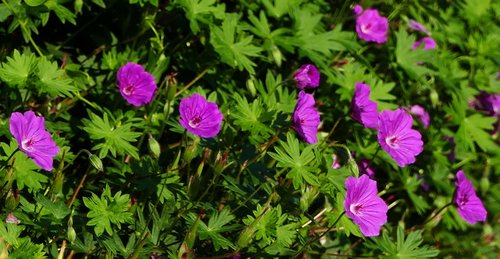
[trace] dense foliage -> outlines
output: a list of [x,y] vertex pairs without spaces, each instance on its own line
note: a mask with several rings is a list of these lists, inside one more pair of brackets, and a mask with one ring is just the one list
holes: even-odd
[[[382,257],[401,258],[444,257],[496,257],[500,248],[500,148],[499,120],[500,68],[500,1],[493,0],[420,1],[250,0],[227,1],[209,0],[91,0],[2,0],[0,7],[0,220],[0,258],[91,257],[169,258],[310,257]],[[394,135],[412,136],[408,153],[396,155]],[[367,203],[376,204],[375,223],[359,214]],[[369,108],[376,114],[368,120],[361,117]],[[370,26],[377,26],[377,34],[370,34]],[[407,122],[405,129],[396,129],[403,121]],[[463,205],[474,200],[473,208]]]

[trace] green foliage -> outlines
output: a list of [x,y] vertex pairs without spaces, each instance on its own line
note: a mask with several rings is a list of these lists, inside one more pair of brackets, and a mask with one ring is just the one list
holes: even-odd
[[373,249],[377,249],[384,252],[384,258],[432,258],[438,255],[439,251],[432,247],[425,245],[421,245],[423,242],[422,234],[421,231],[415,231],[411,232],[407,235],[405,235],[405,230],[403,226],[399,225],[397,229],[397,237],[396,241],[391,240],[387,233],[388,232],[384,232],[381,237],[375,238],[373,239],[374,243],[369,246]]
[[214,22],[214,18],[220,20],[224,18],[225,14],[225,8],[224,4],[215,5],[216,0],[177,0],[173,3],[180,5],[184,9],[186,13],[186,17],[190,23],[190,27],[193,33],[199,33],[200,29],[199,23],[204,23],[202,24],[208,25]]
[[294,188],[302,187],[307,183],[314,185],[319,185],[319,183],[316,175],[319,171],[315,163],[314,145],[309,145],[301,150],[298,139],[289,133],[286,141],[280,141],[280,147],[275,147],[275,152],[269,152],[268,154],[277,161],[277,167],[280,168],[289,169],[286,177],[292,179]]
[[110,187],[107,184],[100,198],[94,192],[90,198],[84,197],[83,201],[86,207],[90,210],[86,216],[90,219],[86,224],[90,226],[94,226],[94,230],[97,236],[100,236],[105,230],[108,235],[113,235],[114,231],[110,224],[116,225],[120,229],[122,223],[131,223],[133,214],[129,211],[130,203],[130,196],[127,194],[122,195],[120,190],[112,196]]
[[0,71],[0,78],[8,84],[13,86],[24,87],[28,79],[32,73],[36,65],[36,57],[33,53],[29,52],[24,52],[21,54],[18,50],[14,50],[12,57],[7,57],[7,62],[2,63]]
[[198,228],[198,232],[200,240],[204,240],[209,239],[212,241],[216,251],[221,249],[235,248],[234,244],[229,240],[221,235],[225,232],[233,230],[238,226],[234,225],[227,225],[236,218],[233,216],[228,209],[224,209],[217,213],[215,212],[210,215],[209,220],[207,225],[202,221],[199,222]]
[[[132,112],[116,118],[109,112],[104,112],[102,117],[100,117],[88,110],[88,112],[90,119],[84,119],[83,121],[84,127],[83,128],[89,135],[91,139],[98,140],[103,140],[104,142],[96,145],[91,149],[95,150],[99,150],[99,157],[102,158],[106,157],[109,151],[115,158],[117,154],[124,155],[130,155],[135,158],[138,158],[138,149],[130,143],[136,141],[137,137],[141,136],[141,133],[133,132],[131,128],[136,127],[137,119],[131,118]],[[120,121],[123,119],[127,121]]]
[[240,70],[244,69],[251,74],[255,74],[254,68],[256,65],[251,59],[252,57],[256,57],[262,49],[252,44],[253,36],[246,36],[237,30],[237,26],[239,18],[238,14],[226,14],[226,15],[221,27],[215,26],[210,27],[211,34],[210,35],[210,42],[214,49],[220,56],[222,61],[232,67],[236,67]]
[[273,119],[274,114],[265,110],[265,107],[259,98],[255,99],[250,105],[245,97],[242,97],[236,94],[234,97],[236,104],[231,114],[234,119],[234,124],[239,126],[241,130],[250,132],[250,140],[252,144],[256,144],[265,142],[274,132],[269,126]]

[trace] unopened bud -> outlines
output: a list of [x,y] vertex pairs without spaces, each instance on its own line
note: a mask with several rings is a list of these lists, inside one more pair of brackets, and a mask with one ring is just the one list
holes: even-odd
[[67,234],[67,238],[72,244],[76,239],[76,232],[72,226],[68,226]]
[[19,197],[18,191],[14,191],[11,189],[9,189],[8,194],[7,192],[5,206],[7,211],[14,211],[18,205],[20,200],[20,195]]
[[255,234],[256,230],[256,228],[251,224],[244,228],[239,237],[237,241],[238,248],[242,249],[248,246],[252,240]]
[[250,78],[246,81],[246,86],[248,91],[251,93],[252,97],[255,97],[256,95],[256,90],[254,82],[254,78],[252,77]]
[[431,89],[430,92],[430,98],[432,106],[435,107],[439,104],[439,96],[438,92],[434,89]]
[[272,55],[274,60],[278,67],[280,67],[282,63],[283,56],[281,52],[277,46],[272,46]]
[[20,223],[21,223],[21,221],[17,219],[13,213],[9,213],[7,216],[7,217],[5,222],[11,224],[16,224],[16,225]]
[[100,172],[104,171],[103,170],[103,167],[102,160],[97,156],[93,154],[92,153],[89,157],[91,163],[94,168],[95,168]]
[[177,91],[177,82],[175,78],[175,73],[172,72],[169,76],[166,77],[167,83],[167,100],[172,101],[175,99],[175,95]]
[[53,185],[51,189],[52,194],[57,195],[61,194],[62,196],[62,191],[64,179],[64,177],[63,173],[59,170],[58,169],[55,176]]
[[356,177],[360,176],[359,175],[359,169],[355,160],[351,159],[350,158],[346,165],[347,168],[351,174],[352,175]]
[[490,182],[488,178],[486,177],[482,177],[480,180],[480,185],[481,191],[482,193],[486,193],[489,190],[490,186]]
[[149,149],[156,159],[160,157],[161,149],[159,144],[157,140],[151,135],[149,135],[148,141],[148,145]]
[[217,174],[219,174],[223,172],[227,166],[228,164],[228,152],[225,152],[221,155],[220,151],[217,155],[214,168],[214,172]]
[[196,156],[199,140],[197,137],[194,142],[193,140],[193,143],[186,147],[186,148],[183,155],[183,159],[186,164],[190,162]]

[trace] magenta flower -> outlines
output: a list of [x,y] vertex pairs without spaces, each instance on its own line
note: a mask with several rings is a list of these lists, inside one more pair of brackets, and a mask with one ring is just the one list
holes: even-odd
[[356,120],[361,123],[368,128],[377,129],[378,120],[377,103],[372,101],[369,99],[370,93],[370,88],[368,85],[361,82],[357,82],[355,86],[355,91],[352,100],[351,104],[352,112],[351,116]]
[[216,103],[207,101],[204,97],[198,94],[194,94],[190,97],[182,99],[179,106],[180,118],[179,122],[187,131],[203,138],[211,138],[215,136],[220,132],[223,116]]
[[361,232],[367,237],[374,236],[378,236],[380,233],[381,226],[387,222],[387,215],[388,207],[385,203],[384,200],[377,195],[378,191],[376,181],[372,180],[365,174],[357,178],[350,176],[345,180],[345,185],[347,193],[344,202],[344,206],[347,216],[353,220],[360,228]]
[[299,94],[297,103],[294,110],[293,119],[293,127],[298,134],[308,143],[313,144],[317,142],[317,136],[316,136],[320,122],[320,117],[319,113],[315,107],[315,101],[313,96],[302,91]]
[[5,222],[10,224],[14,224],[17,225],[21,223],[21,221],[15,217],[16,216],[12,213],[9,213],[6,218]]
[[361,14],[363,11],[363,9],[361,5],[357,4],[353,7],[353,12],[355,16],[356,14],[356,16]]
[[457,188],[455,192],[454,198],[454,202],[457,208],[459,214],[466,222],[470,224],[474,224],[480,221],[486,221],[487,212],[482,202],[476,194],[474,187],[470,181],[466,177],[463,171],[459,170],[456,175],[457,180],[455,184]]
[[430,122],[430,117],[428,113],[422,106],[418,105],[414,105],[410,107],[409,110],[412,114],[418,117],[418,118],[421,122],[423,124],[424,128],[427,128],[429,126]]
[[9,121],[11,134],[13,135],[17,142],[19,149],[32,159],[38,166],[47,171],[53,170],[53,157],[57,155],[59,151],[58,147],[52,139],[50,133],[45,128],[45,121],[43,117],[37,117],[33,111],[26,111],[24,114],[17,112],[12,113]]
[[372,179],[375,178],[375,173],[374,169],[370,166],[371,161],[368,159],[361,159],[361,160],[357,162],[358,167],[360,172],[367,175]]
[[306,64],[304,65],[303,65],[294,73],[293,77],[294,79],[297,83],[297,87],[300,91],[301,90],[308,88],[315,88],[319,86],[320,78],[320,74],[318,70],[314,65],[310,64]]
[[387,42],[387,35],[389,27],[387,18],[379,15],[378,11],[374,9],[368,9],[359,14],[356,18],[356,31],[359,37],[364,40],[370,42],[375,42],[381,44]]
[[419,47],[423,44],[424,45],[423,50],[427,50],[434,49],[438,46],[437,45],[433,38],[429,37],[425,37],[415,42],[412,47],[413,50],[418,48]]
[[342,166],[340,164],[339,157],[335,154],[333,154],[332,157],[333,159],[331,167],[333,169],[338,169]]
[[129,62],[120,68],[117,73],[118,83],[118,87],[123,98],[129,103],[135,106],[141,106],[147,104],[151,102],[157,88],[154,77],[144,69],[141,65],[131,62]]
[[425,26],[419,23],[414,20],[410,20],[409,27],[414,30],[423,32],[428,35],[430,34],[428,30],[427,30]]
[[398,109],[395,111],[385,110],[379,114],[378,142],[381,146],[395,161],[400,167],[402,167],[415,162],[415,157],[423,151],[423,143],[421,135],[418,131],[412,129],[413,118],[402,109]]

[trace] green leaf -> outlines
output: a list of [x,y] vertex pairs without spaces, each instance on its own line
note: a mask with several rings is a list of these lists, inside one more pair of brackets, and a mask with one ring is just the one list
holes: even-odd
[[[262,49],[252,44],[253,36],[244,36],[237,33],[236,29],[239,19],[238,14],[227,14],[221,28],[214,25],[211,26],[210,42],[214,49],[220,56],[222,61],[232,67],[237,67],[240,71],[244,69],[248,71],[251,74],[255,74],[254,67],[257,65],[249,59],[258,56]],[[242,39],[236,42],[236,36]]]
[[236,229],[235,228],[235,225],[229,226],[226,225],[235,219],[235,216],[231,214],[229,209],[226,208],[219,212],[213,212],[210,217],[207,225],[202,221],[199,222],[198,228],[200,241],[201,240],[211,239],[214,245],[216,251],[229,248],[234,249],[235,245],[230,241],[221,235],[221,233]]
[[123,155],[128,154],[135,158],[139,158],[138,149],[130,143],[135,142],[137,138],[142,134],[140,133],[132,131],[132,127],[136,126],[133,122],[129,121],[124,122],[114,120],[113,117],[109,118],[108,113],[110,113],[105,111],[102,118],[89,111],[88,111],[90,119],[83,119],[84,129],[89,135],[92,140],[101,140],[105,141],[96,145],[91,149],[96,150],[100,150],[99,155],[100,158],[104,158],[109,151],[115,158],[117,153]]
[[416,39],[414,35],[409,35],[402,26],[400,28],[396,35],[397,39],[396,50],[395,52],[398,65],[412,78],[424,84],[427,84],[424,76],[434,71],[419,63],[423,62],[433,62],[435,54],[435,50],[423,50],[422,46],[414,50],[413,51],[412,46]]
[[35,201],[36,200],[38,204],[42,205],[44,212],[50,213],[57,219],[62,219],[69,215],[71,211],[70,210],[66,205],[65,203],[61,201],[55,202],[50,201],[49,199],[42,195],[40,195],[35,197]]
[[47,0],[44,5],[50,10],[54,12],[59,19],[63,24],[67,21],[68,21],[74,25],[76,25],[76,15],[69,10],[69,9],[65,7],[61,4],[60,3],[61,0]]
[[233,110],[232,109],[231,115],[234,119],[234,124],[240,126],[242,131],[248,131],[251,133],[250,140],[251,143],[256,144],[262,143],[266,141],[274,132],[268,125],[270,125],[272,121],[274,113],[265,110],[265,108],[259,98],[255,99],[250,105],[245,97],[242,97],[237,94],[235,94],[234,98],[237,103]]
[[[10,161],[15,161],[14,166],[14,179],[16,180],[17,186],[21,191],[25,186],[28,187],[30,192],[34,192],[42,189],[42,183],[48,182],[48,177],[40,173],[36,172],[39,168],[33,161],[22,152],[18,151],[13,157]],[[3,159],[5,159],[18,149],[18,146],[15,140],[11,140],[10,145],[6,143],[2,143],[0,144],[6,155]]]
[[320,171],[315,162],[315,156],[313,150],[316,145],[308,145],[301,152],[298,139],[291,133],[287,133],[287,141],[279,141],[281,147],[275,147],[276,153],[272,152],[267,152],[271,157],[278,161],[277,166],[279,168],[287,168],[292,169],[287,174],[287,178],[292,179],[294,187],[298,188],[305,185],[305,182],[315,186],[319,185],[318,179],[316,173]]
[[376,102],[378,106],[378,110],[380,111],[388,109],[394,109],[398,107],[397,105],[389,101],[396,100],[396,96],[392,95],[390,92],[395,86],[395,82],[385,83],[381,80],[377,80],[374,82],[375,80],[373,80],[369,83],[371,91],[370,94],[370,98],[371,100]]
[[467,148],[468,150],[475,151],[474,142],[484,151],[493,151],[498,150],[498,145],[494,141],[490,132],[493,128],[493,124],[497,119],[493,117],[487,117],[480,114],[473,114],[473,115],[466,117],[460,126],[456,134],[457,139],[457,143],[462,143],[462,146]]
[[39,61],[35,73],[38,77],[40,81],[38,85],[39,85],[41,92],[46,92],[53,96],[57,96],[61,95],[68,96],[73,96],[72,92],[76,91],[78,90],[71,79],[67,77],[64,71],[58,67],[57,62],[51,62],[42,57]]
[[48,1],[46,0],[24,0],[25,3],[30,6],[34,7],[42,5],[45,1]]
[[15,49],[12,57],[7,57],[7,62],[2,63],[0,70],[0,78],[9,85],[14,86],[24,87],[26,84],[28,79],[34,70],[36,63],[36,56],[32,53],[28,51],[21,53]]
[[97,236],[100,236],[105,230],[109,235],[113,235],[113,229],[110,224],[116,224],[119,230],[123,223],[132,223],[132,213],[128,211],[130,206],[130,196],[127,194],[122,195],[120,190],[113,197],[110,188],[107,184],[100,198],[92,192],[91,198],[84,197],[83,201],[86,207],[90,210],[86,216],[90,219],[87,223],[88,226],[94,226],[94,230]]
[[174,2],[174,3],[182,7],[186,13],[186,17],[189,21],[192,32],[196,34],[200,31],[200,27],[199,23],[208,24],[212,24],[214,17],[218,19],[223,19],[225,14],[225,5],[223,4],[215,5],[216,0],[178,0]]

